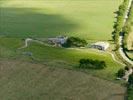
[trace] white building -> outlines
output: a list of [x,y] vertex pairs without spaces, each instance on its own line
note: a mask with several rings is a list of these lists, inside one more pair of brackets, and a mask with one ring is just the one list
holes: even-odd
[[91,46],[91,48],[93,48],[101,50],[105,50],[109,47],[109,43],[105,42],[95,42],[97,43],[93,43]]

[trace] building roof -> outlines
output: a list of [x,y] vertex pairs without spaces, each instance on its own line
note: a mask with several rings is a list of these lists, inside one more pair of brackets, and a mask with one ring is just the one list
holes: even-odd
[[100,46],[107,48],[109,47],[109,43],[107,42],[97,42],[91,45],[95,45]]

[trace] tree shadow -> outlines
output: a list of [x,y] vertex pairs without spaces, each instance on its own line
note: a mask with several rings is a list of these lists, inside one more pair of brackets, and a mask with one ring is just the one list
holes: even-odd
[[5,35],[11,37],[48,37],[55,36],[57,35],[70,33],[72,30],[78,27],[78,25],[71,20],[69,19],[67,19],[60,15],[56,14],[45,14],[45,10],[41,13],[36,11],[36,10],[29,8],[0,8],[0,35]]

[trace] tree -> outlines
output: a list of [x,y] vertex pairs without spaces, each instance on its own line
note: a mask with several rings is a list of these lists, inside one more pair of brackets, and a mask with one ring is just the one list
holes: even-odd
[[129,74],[129,81],[128,79],[129,85],[133,85],[133,72],[130,76]]
[[66,42],[67,43],[65,43],[61,46],[68,47],[83,47],[87,45],[87,41],[83,39],[81,39],[77,37],[69,37]]
[[125,75],[125,70],[123,69],[119,69],[117,73],[117,75],[120,79],[121,78]]
[[127,66],[125,66],[125,70],[129,71],[130,68]]
[[106,65],[105,61],[94,60],[90,59],[80,59],[79,62],[79,68],[88,69],[102,69],[106,67]]

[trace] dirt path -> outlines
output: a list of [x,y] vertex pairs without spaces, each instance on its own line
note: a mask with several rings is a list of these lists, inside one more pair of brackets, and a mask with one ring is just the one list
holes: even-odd
[[17,49],[23,49],[28,47],[31,42],[34,42],[45,45],[45,46],[49,46],[49,45],[41,41],[29,38],[26,38],[24,44],[25,42],[25,45]]
[[117,63],[121,64],[121,65],[125,66],[126,65],[118,60],[116,60],[115,55],[111,52],[109,52],[107,53],[111,55],[113,60]]

